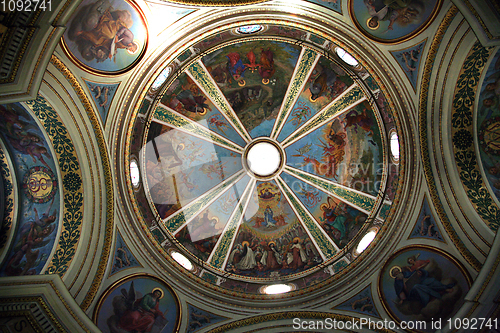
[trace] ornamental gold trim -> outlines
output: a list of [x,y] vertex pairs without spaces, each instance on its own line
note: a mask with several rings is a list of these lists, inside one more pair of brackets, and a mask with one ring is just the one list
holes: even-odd
[[92,105],[83,88],[71,71],[65,65],[60,59],[53,55],[50,62],[63,74],[77,94],[84,107],[94,130],[100,153],[106,188],[106,221],[105,236],[101,256],[94,279],[90,288],[81,305],[84,311],[89,307],[97,293],[99,287],[103,279],[111,249],[112,242],[114,214],[114,196],[109,155],[102,128],[101,128],[98,117]]
[[[430,79],[438,49],[451,23],[455,18],[458,12],[458,8],[454,4],[446,14],[437,31],[430,46],[429,50],[423,70],[419,100],[419,131],[420,147],[429,147],[429,140],[427,130],[427,115],[429,91]],[[477,271],[481,270],[482,265],[477,259],[466,247],[458,235],[451,223],[445,211],[437,190],[437,185],[432,170],[429,151],[428,149],[421,149],[421,155],[424,172],[432,202],[435,208],[440,220],[448,235],[464,259]]]

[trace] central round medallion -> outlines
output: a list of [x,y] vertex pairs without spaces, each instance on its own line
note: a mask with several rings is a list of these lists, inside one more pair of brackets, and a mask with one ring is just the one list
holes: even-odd
[[244,156],[244,161],[248,171],[249,171],[256,176],[266,178],[274,176],[280,169],[283,165],[283,155],[278,146],[278,145],[270,140],[264,139],[260,139],[251,143],[248,147]]

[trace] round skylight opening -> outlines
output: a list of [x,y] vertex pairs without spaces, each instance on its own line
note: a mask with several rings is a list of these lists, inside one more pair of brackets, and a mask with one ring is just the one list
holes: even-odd
[[236,31],[241,34],[251,34],[256,33],[262,30],[264,26],[260,25],[245,25],[247,26],[242,26],[237,28]]
[[132,183],[134,187],[137,187],[139,185],[140,179],[140,174],[138,165],[136,160],[134,158],[130,163],[130,174]]
[[190,260],[183,255],[175,251],[171,253],[172,258],[178,263],[186,269],[191,271],[193,268],[193,266]]
[[170,67],[166,67],[160,74],[153,83],[151,87],[151,89],[155,90],[157,89],[165,82],[169,75],[171,71],[171,69]]
[[393,130],[392,130],[390,134],[390,148],[392,156],[394,159],[394,160],[398,161],[400,156],[400,152],[399,141],[397,133]]
[[341,59],[347,64],[354,67],[355,66],[356,66],[359,64],[357,60],[351,55],[343,49],[339,47],[337,47],[336,50],[336,52],[340,59]]
[[249,169],[255,174],[259,176],[267,176],[271,175],[276,172],[279,168],[281,164],[281,156],[278,148],[274,145],[268,142],[260,142],[250,147],[247,154],[247,164]]
[[371,243],[374,239],[377,233],[377,231],[375,230],[371,230],[366,234],[365,234],[358,244],[356,248],[356,254],[361,254]]
[[265,294],[272,295],[281,294],[289,292],[293,290],[294,289],[292,285],[286,284],[276,284],[274,285],[270,285],[266,286],[261,289],[261,292]]

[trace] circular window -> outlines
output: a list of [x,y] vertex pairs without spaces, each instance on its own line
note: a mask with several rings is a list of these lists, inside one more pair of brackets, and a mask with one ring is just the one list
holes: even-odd
[[178,252],[173,251],[171,254],[172,258],[178,263],[186,269],[191,271],[192,269],[193,271],[193,266],[190,260],[183,255]]
[[294,290],[294,286],[293,286],[289,284],[275,284],[273,285],[268,285],[261,288],[261,293],[271,295],[283,294],[291,291]]
[[140,182],[140,174],[138,165],[136,160],[135,159],[131,159],[133,160],[130,163],[130,174],[132,183],[134,187],[138,187]]
[[156,90],[165,82],[169,75],[171,71],[171,69],[170,67],[166,67],[160,74],[156,79],[151,86],[152,91],[153,90]]
[[393,158],[395,161],[399,161],[400,153],[400,149],[398,136],[395,130],[393,128],[390,132],[390,146],[391,154]]
[[264,26],[260,25],[248,25],[246,26],[242,26],[237,28],[236,31],[241,34],[251,34],[256,33],[262,30]]
[[374,239],[377,233],[377,231],[373,229],[369,231],[362,237],[355,250],[355,254],[358,255],[362,253],[371,243]]
[[354,67],[357,66],[358,66],[359,62],[351,55],[343,49],[339,47],[337,47],[336,50],[335,50],[340,59],[346,63],[347,64]]

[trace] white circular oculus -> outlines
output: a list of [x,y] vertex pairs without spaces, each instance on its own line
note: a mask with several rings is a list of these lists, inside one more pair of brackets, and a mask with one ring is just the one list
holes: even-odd
[[171,253],[172,258],[178,263],[182,266],[188,270],[192,270],[193,268],[193,266],[190,260],[183,255],[175,251]]
[[269,295],[273,295],[286,293],[292,290],[294,288],[290,285],[284,284],[277,284],[273,285],[269,285],[263,288],[262,291],[264,293]]
[[260,142],[250,147],[250,148],[247,154],[247,163],[250,170],[255,174],[261,176],[267,176],[271,175],[277,171],[280,166],[281,162],[281,157],[277,147],[271,143],[265,142]]
[[365,234],[365,235],[358,244],[356,251],[358,254],[362,253],[370,244],[376,236],[377,232],[373,230],[372,230]]

